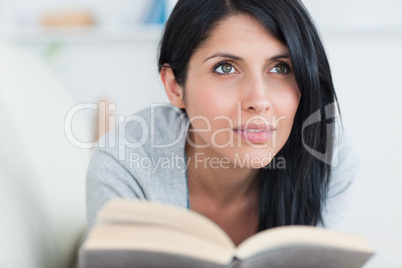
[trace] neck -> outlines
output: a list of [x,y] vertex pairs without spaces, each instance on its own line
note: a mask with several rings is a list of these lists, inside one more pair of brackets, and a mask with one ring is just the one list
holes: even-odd
[[225,165],[222,167],[219,163],[217,158],[214,158],[215,162],[212,162],[212,158],[208,159],[208,156],[199,149],[195,150],[192,146],[186,145],[186,153],[188,160],[188,167],[187,171],[188,179],[188,184],[190,195],[202,196],[223,205],[228,205],[235,201],[253,198],[254,199],[256,195],[257,185],[257,181],[256,179],[258,171],[257,169],[251,169],[235,167],[234,165]]

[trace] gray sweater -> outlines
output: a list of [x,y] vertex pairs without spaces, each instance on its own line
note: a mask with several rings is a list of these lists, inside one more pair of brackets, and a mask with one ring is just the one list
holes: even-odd
[[[106,202],[113,198],[120,197],[130,199],[141,199],[168,204],[183,208],[189,208],[186,169],[185,146],[189,123],[188,117],[178,109],[170,105],[164,104],[145,109],[134,115],[129,117],[114,130],[108,133],[99,140],[98,147],[94,150],[87,173],[86,192],[88,231],[95,222],[97,212]],[[341,223],[346,211],[348,199],[350,198],[351,186],[357,169],[358,159],[355,147],[343,133],[339,133],[338,144],[339,151],[338,156],[339,161],[336,167],[332,168],[328,199],[323,213],[324,217],[325,227],[329,228],[340,229]]]

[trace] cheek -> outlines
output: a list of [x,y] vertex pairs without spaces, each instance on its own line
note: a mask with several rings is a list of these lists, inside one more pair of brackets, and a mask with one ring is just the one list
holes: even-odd
[[223,88],[219,84],[212,82],[207,79],[198,79],[194,80],[188,82],[186,89],[186,105],[188,114],[193,116],[202,115],[207,117],[212,120],[214,117],[219,116],[226,115],[230,116],[231,111],[233,104],[237,102],[235,94],[229,94],[231,89],[233,93],[233,89]]
[[294,78],[290,77],[286,80],[282,81],[278,86],[275,91],[273,91],[274,97],[275,99],[273,105],[284,115],[293,118],[296,111],[298,107],[300,101],[301,95]]
[[300,98],[301,96],[297,88],[294,88],[288,91],[290,92],[284,96],[283,96],[282,100],[283,104],[283,109],[284,113],[288,116],[293,119],[298,108],[300,102]]
[[275,120],[276,126],[278,130],[279,137],[282,141],[286,141],[289,135],[292,128],[296,112],[298,108],[301,96],[299,90],[295,87],[291,87],[287,89],[289,90],[284,91],[279,95],[277,96],[274,107],[275,111]]

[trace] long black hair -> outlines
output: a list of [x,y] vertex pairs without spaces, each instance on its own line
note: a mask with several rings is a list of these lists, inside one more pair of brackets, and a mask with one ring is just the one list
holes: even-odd
[[[309,116],[317,112],[321,117],[325,119],[325,108],[337,100],[332,80],[329,64],[322,43],[315,27],[304,5],[298,0],[179,0],[166,24],[160,45],[159,58],[159,71],[167,64],[171,68],[178,83],[184,86],[187,74],[189,61],[191,57],[208,39],[212,32],[219,23],[230,16],[242,14],[251,16],[261,23],[269,33],[288,47],[289,52],[297,84],[301,94],[300,102],[295,117],[291,133],[285,145],[275,157],[286,159],[286,168],[262,168],[259,173],[260,194],[259,199],[259,230],[286,225],[314,225],[323,224],[322,211],[326,200],[331,169],[330,163],[332,154],[324,154],[327,148],[331,149],[332,143],[331,138],[333,133],[328,133],[325,120],[322,120],[303,128],[303,124]],[[325,159],[316,157],[306,150],[306,145],[325,156]]]

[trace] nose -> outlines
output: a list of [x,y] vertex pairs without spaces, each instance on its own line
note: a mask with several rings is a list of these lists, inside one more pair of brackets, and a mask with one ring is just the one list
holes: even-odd
[[257,77],[255,76],[246,81],[246,85],[243,89],[242,100],[241,99],[242,104],[241,105],[243,110],[246,111],[255,113],[260,114],[268,111],[271,105],[268,93],[268,86],[263,78]]

